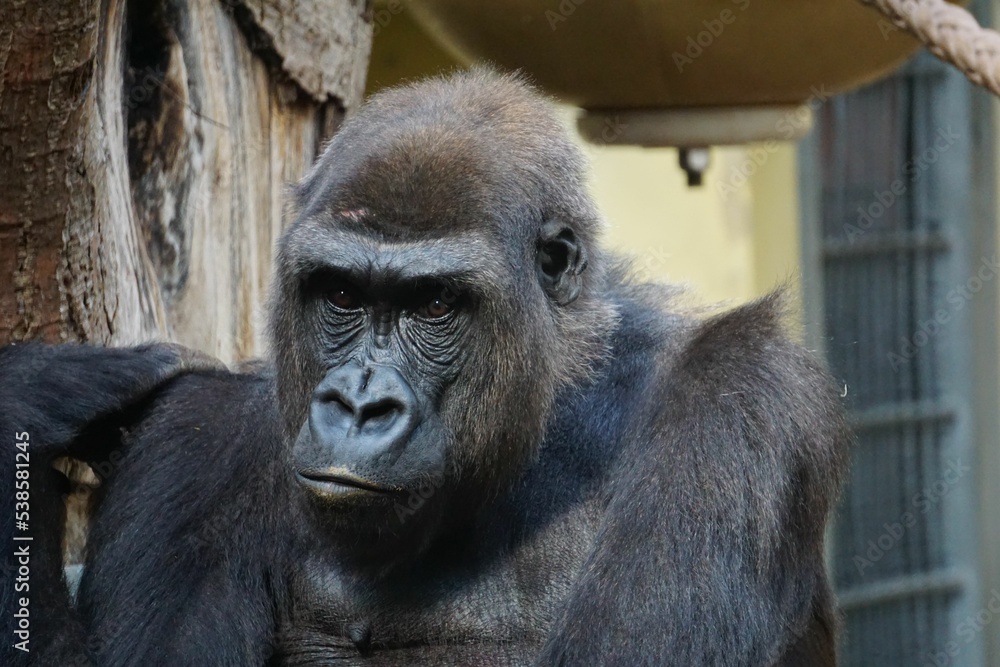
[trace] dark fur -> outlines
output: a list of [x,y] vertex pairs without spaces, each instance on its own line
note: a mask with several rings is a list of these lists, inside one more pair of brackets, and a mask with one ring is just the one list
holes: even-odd
[[[5,546],[0,566],[0,607],[4,615],[1,621],[0,664],[20,664],[32,657],[35,665],[89,665],[83,653],[89,642],[84,625],[67,603],[68,592],[62,574],[62,527],[65,522],[64,494],[69,489],[65,478],[51,467],[55,458],[73,456],[97,463],[109,457],[111,443],[118,441],[117,426],[130,418],[156,388],[188,371],[207,367],[175,346],[148,346],[126,350],[100,349],[83,346],[44,347],[32,343],[0,347],[0,496],[3,514],[0,518],[0,538]],[[13,635],[18,621],[12,617],[21,597],[29,599],[30,655],[14,649],[12,645],[24,638]],[[29,491],[28,509],[16,508],[27,512],[29,531],[15,531],[15,491]],[[28,478],[15,488],[16,463],[28,461]],[[19,570],[21,557],[14,551],[28,546],[27,578]],[[26,456],[18,456],[17,442],[27,442]],[[32,537],[30,541],[14,541],[14,535]]]
[[[88,633],[83,643],[100,664],[626,665],[834,665],[836,618],[823,562],[823,530],[845,466],[846,435],[835,391],[811,357],[783,336],[778,298],[768,298],[703,322],[670,313],[667,289],[632,286],[608,265],[598,242],[600,221],[583,187],[583,161],[563,134],[546,102],[515,78],[475,72],[383,93],[343,128],[294,194],[294,221],[279,247],[271,323],[277,374],[196,373],[168,382],[117,420],[130,426],[120,446],[128,453],[108,485],[94,526],[80,609]],[[293,477],[314,390],[330,372],[372,357],[401,369],[428,415],[409,446],[446,446],[444,475],[414,511],[397,516],[372,507],[346,512],[313,499]],[[392,291],[399,272],[466,261],[475,267],[462,286],[475,294],[448,341],[435,348],[449,363],[403,361],[402,352],[338,334],[312,288],[333,262],[365,265],[372,292]],[[413,492],[438,464],[404,453],[392,469],[373,467],[372,478]],[[3,428],[74,411],[75,393],[33,409],[3,405]],[[539,270],[550,230],[574,252],[554,276]],[[35,386],[25,377],[6,386],[30,396]],[[95,449],[76,440],[74,454],[93,460]],[[23,364],[42,352],[15,352],[9,358]],[[115,351],[92,351],[91,369]],[[68,368],[50,371],[59,384]]]

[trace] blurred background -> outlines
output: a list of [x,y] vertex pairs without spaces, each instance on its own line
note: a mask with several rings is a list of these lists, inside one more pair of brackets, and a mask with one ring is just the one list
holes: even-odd
[[[380,0],[181,0],[0,2],[0,99],[0,340],[88,341],[121,344],[152,337],[168,337],[234,362],[265,353],[260,314],[267,293],[271,248],[283,225],[281,188],[299,178],[340,123],[373,91],[478,62],[522,71],[559,101],[567,123],[592,161],[592,191],[609,225],[609,245],[634,257],[637,278],[686,284],[689,304],[714,309],[745,302],[785,284],[798,308],[795,325],[808,346],[825,356],[841,386],[858,434],[850,479],[831,532],[829,558],[845,620],[843,665],[1000,666],[1000,359],[997,167],[1000,139],[996,100],[930,54],[885,17],[853,0]],[[965,3],[984,26],[1000,16],[1000,0]],[[81,533],[66,546],[70,561],[79,556]],[[76,470],[78,484],[96,481]]]

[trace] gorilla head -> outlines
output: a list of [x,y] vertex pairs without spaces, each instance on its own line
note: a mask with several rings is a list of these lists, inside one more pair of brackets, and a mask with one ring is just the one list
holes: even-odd
[[[403,87],[375,97],[333,139],[316,165],[294,192],[294,221],[280,242],[271,326],[279,381],[279,403],[299,482],[307,489],[316,516],[344,542],[403,553],[407,542],[417,550],[450,521],[460,519],[515,480],[537,451],[557,389],[582,377],[603,351],[616,317],[614,306],[602,297],[603,267],[595,239],[600,227],[598,214],[584,190],[583,158],[567,137],[547,102],[517,78],[479,71],[420,85],[420,96]],[[418,512],[400,513],[400,502],[418,492],[425,501]]]

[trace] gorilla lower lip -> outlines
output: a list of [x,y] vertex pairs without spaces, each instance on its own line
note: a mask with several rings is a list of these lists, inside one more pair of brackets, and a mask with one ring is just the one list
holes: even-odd
[[298,471],[297,476],[300,483],[310,489],[328,495],[343,495],[361,493],[396,494],[396,490],[388,487],[382,486],[359,477],[344,473],[333,474],[310,471]]

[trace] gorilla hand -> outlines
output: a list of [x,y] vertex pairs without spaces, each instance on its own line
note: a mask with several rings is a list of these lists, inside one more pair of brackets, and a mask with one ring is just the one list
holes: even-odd
[[169,381],[187,372],[225,368],[220,362],[204,354],[175,344],[157,343],[122,349],[97,348],[84,345],[49,346],[29,343],[0,347],[0,437],[12,437],[15,432],[29,434],[33,455],[48,460],[66,453],[70,442],[89,424],[136,404]]

